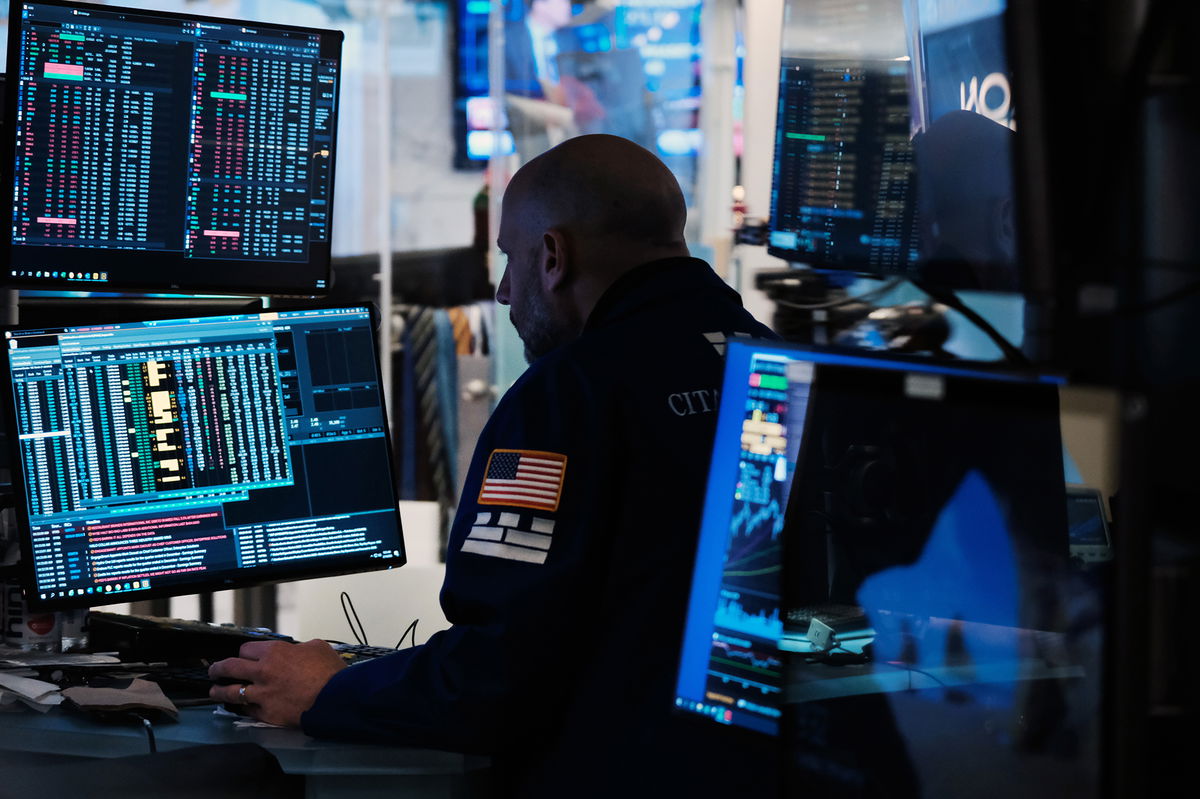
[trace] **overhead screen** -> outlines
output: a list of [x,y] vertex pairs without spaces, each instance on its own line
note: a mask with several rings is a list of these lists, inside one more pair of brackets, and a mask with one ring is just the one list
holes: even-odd
[[[525,161],[547,148],[554,129],[563,128],[581,133],[605,133],[628,138],[658,154],[679,178],[686,194],[690,193],[695,157],[700,148],[699,113],[700,0],[639,0],[599,3],[572,3],[567,0],[512,0],[491,4],[504,19],[503,108],[494,107],[487,95],[486,59],[478,59],[489,4],[483,0],[459,0],[464,3],[460,29],[460,91],[471,91],[459,100],[465,100],[468,155],[475,160],[515,150]],[[496,142],[490,129],[498,122],[508,128]],[[471,84],[467,82],[472,72],[478,77]]]
[[1027,286],[1019,265],[1013,173],[1016,109],[1006,51],[1005,0],[787,0],[783,30],[769,247],[773,255],[818,269],[904,277],[942,288],[1018,292]]
[[341,32],[289,27],[50,0],[11,3],[9,16],[8,85],[2,169],[13,200],[11,225],[4,225],[8,255],[3,282],[34,289],[297,295],[322,295],[329,288],[331,216]]
[[356,307],[6,331],[8,429],[14,446],[26,592],[31,602],[52,608],[76,607],[403,565],[405,560],[371,318],[367,308]]

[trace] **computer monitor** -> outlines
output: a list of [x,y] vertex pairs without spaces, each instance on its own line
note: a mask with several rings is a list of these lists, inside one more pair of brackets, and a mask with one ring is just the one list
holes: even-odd
[[24,288],[309,296],[326,293],[330,279],[330,242],[341,32],[52,0],[13,0],[9,13],[7,128],[3,136],[2,178],[12,198],[12,216],[0,242],[7,255],[0,282]]
[[33,606],[64,609],[398,566],[405,563],[371,312],[364,306],[5,331],[7,420],[14,449],[14,477],[27,597]]
[[[787,694],[788,654],[807,633],[813,604],[856,605],[855,586],[882,562],[909,562],[920,553],[929,528],[974,458],[987,475],[1002,471],[993,461],[1012,462],[1008,452],[996,455],[994,435],[1022,444],[1022,470],[1033,490],[1006,505],[1056,564],[1063,565],[1068,555],[1056,378],[1026,378],[992,370],[937,364],[914,358],[807,349],[786,343],[733,340],[727,344],[726,368],[677,682],[676,707],[726,724],[767,733],[778,733]],[[975,426],[969,419],[984,406],[994,411]],[[917,418],[905,403],[928,413]]]
[[1103,496],[1098,490],[1085,486],[1068,486],[1067,493],[1070,549],[1072,558],[1078,562],[1086,564],[1102,563],[1112,559],[1112,545]]
[[740,728],[773,735],[779,732],[785,666],[777,645],[782,635],[782,536],[799,436],[794,433],[802,428],[806,405],[805,386],[788,379],[780,359],[758,357],[757,352],[774,353],[773,344],[762,351],[735,339],[726,345],[726,364],[676,686],[676,707],[682,712]]
[[905,277],[939,288],[1019,292],[1027,287],[1019,266],[1013,169],[1015,119],[1005,35],[1005,0],[787,0],[783,32],[768,251],[781,258],[817,269]]
[[[786,652],[783,722],[787,795],[835,794],[934,797],[976,794],[981,783],[996,796],[1098,795],[1101,780],[1105,686],[1104,581],[1072,556],[1056,381],[957,368],[931,370],[896,361],[859,366],[829,361],[813,364],[805,430],[784,525],[783,648]],[[846,610],[851,610],[858,623],[840,628]]]

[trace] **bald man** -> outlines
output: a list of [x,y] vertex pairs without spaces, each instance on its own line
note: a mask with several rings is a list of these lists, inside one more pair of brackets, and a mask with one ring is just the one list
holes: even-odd
[[[731,335],[774,336],[742,309],[740,299],[704,262],[690,258],[684,241],[685,205],[677,181],[655,156],[627,140],[600,135],[574,138],[531,161],[514,176],[505,194],[498,243],[509,259],[496,298],[508,306],[531,365],[498,405],[479,440],[449,540],[441,605],[452,627],[416,647],[347,668],[325,642],[245,645],[241,657],[216,663],[210,673],[249,682],[247,686],[215,685],[213,698],[246,704],[251,716],[297,727],[314,736],[393,742],[491,755],[501,796],[646,795],[651,789],[710,788],[715,784],[704,757],[768,757],[762,770],[774,772],[766,743],[739,754],[721,731],[692,726],[672,714],[674,680],[715,421],[724,340]],[[740,769],[732,786],[754,784]]]

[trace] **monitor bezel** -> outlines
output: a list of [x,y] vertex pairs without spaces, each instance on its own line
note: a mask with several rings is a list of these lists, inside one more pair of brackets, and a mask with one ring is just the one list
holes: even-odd
[[[244,576],[241,568],[227,573],[225,577],[128,592],[41,599],[37,590],[32,549],[32,537],[23,460],[18,438],[11,432],[6,436],[11,466],[17,533],[21,555],[18,572],[26,604],[31,610],[44,611],[68,610],[258,586],[272,585],[300,580],[395,569],[407,563],[408,556],[396,489],[396,462],[388,414],[382,411],[384,440],[388,457],[388,484],[393,500],[393,509],[401,556],[393,560],[370,559],[348,567],[314,565],[299,561],[295,567],[285,566],[285,575]],[[384,388],[379,355],[378,335],[380,316],[378,308],[370,304],[357,303],[307,306],[277,313],[332,310],[365,311],[368,315],[368,323],[374,333],[375,368],[382,406]],[[0,360],[0,408],[7,431],[15,431],[17,422],[9,359],[6,353]],[[115,324],[130,324],[165,321],[221,319],[236,315],[225,314],[214,316],[182,315],[151,319],[138,318]],[[18,324],[0,326],[0,336],[9,331],[56,331],[73,327],[68,325],[25,328]],[[247,316],[256,316],[274,312],[264,310]]]
[[[187,13],[178,13],[64,0],[27,0],[41,5],[83,9],[108,14],[127,14],[166,20],[183,20],[238,25],[252,25],[257,28],[315,34],[322,37],[322,47],[336,44],[337,51],[329,165],[328,222],[329,234],[324,242],[310,243],[308,264],[324,262],[322,289],[278,281],[264,280],[237,286],[203,281],[205,264],[222,263],[245,270],[274,270],[285,277],[294,263],[232,259],[188,259],[180,252],[122,249],[85,248],[104,258],[120,258],[135,253],[149,265],[157,258],[178,277],[182,274],[185,278],[176,281],[148,282],[110,280],[102,282],[82,282],[65,278],[24,278],[10,275],[11,267],[7,265],[0,272],[0,286],[35,290],[205,294],[215,294],[239,296],[322,297],[329,293],[332,283],[332,234],[336,179],[336,162],[344,35],[343,31]],[[11,78],[7,83],[3,111],[10,124],[4,125],[0,141],[0,189],[10,193],[15,179],[16,129],[19,78]],[[25,0],[9,0],[8,44],[6,74],[11,76],[19,74],[21,23],[20,7]],[[12,233],[13,226],[11,213],[0,222],[0,251],[8,254],[10,263],[13,250]]]

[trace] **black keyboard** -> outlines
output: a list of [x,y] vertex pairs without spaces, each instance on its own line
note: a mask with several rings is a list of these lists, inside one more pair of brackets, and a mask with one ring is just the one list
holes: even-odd
[[786,612],[785,617],[788,624],[797,628],[806,629],[814,618],[837,631],[842,631],[869,627],[869,622],[862,607],[854,605],[830,602],[811,606],[790,608]]
[[138,674],[143,679],[157,683],[167,697],[177,704],[184,703],[199,703],[201,699],[207,701],[209,689],[213,683],[208,674],[208,666],[202,662],[183,664],[158,664],[142,667],[131,666],[130,671]]
[[353,665],[387,655],[395,653],[397,649],[359,644],[351,644],[330,641],[330,644],[334,649],[349,665]]
[[[209,676],[208,666],[201,662],[185,664],[159,664],[130,670],[140,673],[142,678],[157,683],[168,698],[177,703],[195,704],[208,699],[209,689],[213,683]],[[349,666],[394,653],[395,649],[357,644],[330,643]]]
[[201,659],[212,661],[237,656],[241,645],[246,642],[278,640],[292,642],[290,637],[262,628],[251,628],[232,625],[219,625],[187,620],[92,611],[89,615],[90,645],[93,651],[103,652],[116,651],[126,661],[149,662],[163,661],[173,663],[197,662]]

